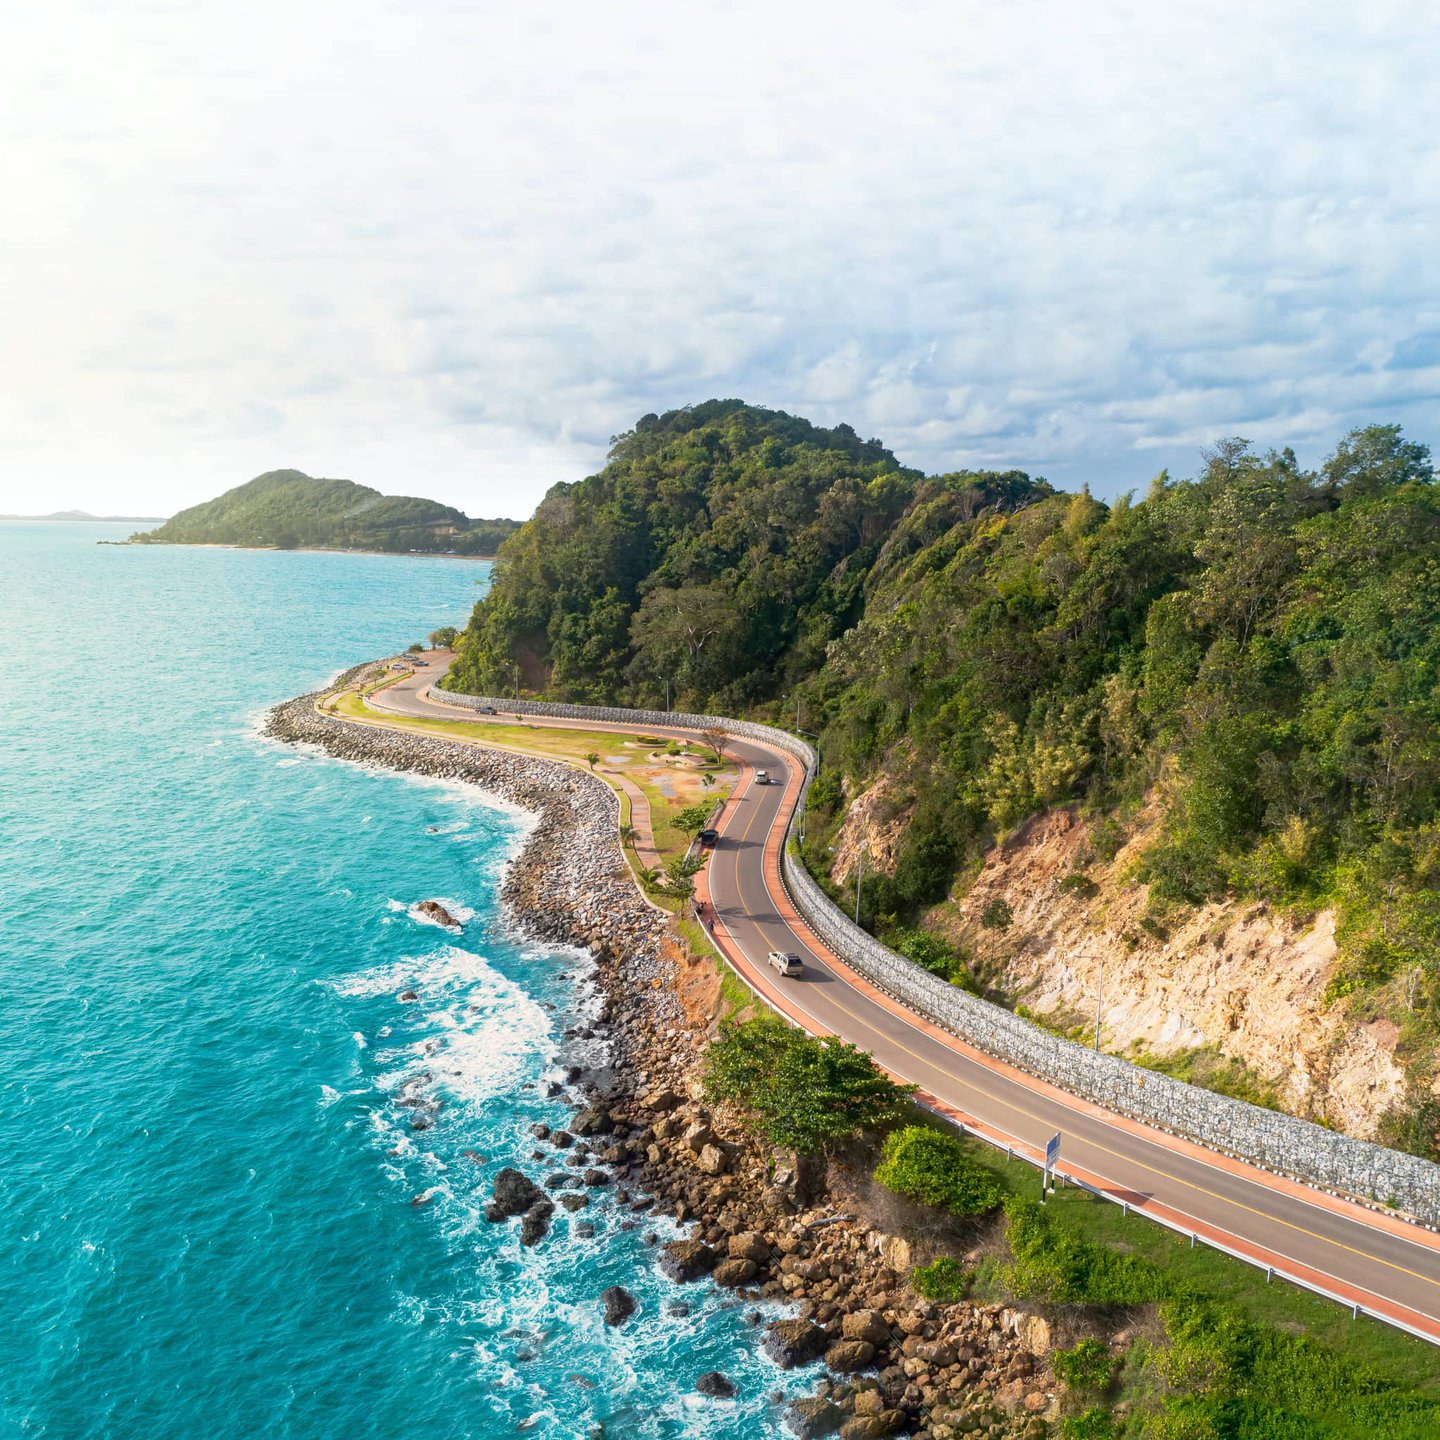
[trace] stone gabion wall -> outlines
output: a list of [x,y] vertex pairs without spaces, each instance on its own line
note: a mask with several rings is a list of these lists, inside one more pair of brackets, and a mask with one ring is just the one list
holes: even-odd
[[[795,906],[817,933],[849,965],[887,994],[974,1046],[1096,1104],[1190,1138],[1206,1146],[1333,1191],[1398,1208],[1430,1225],[1440,1225],[1440,1166],[1279,1113],[1198,1088],[1053,1035],[1009,1011],[961,991],[893,951],[859,928],[831,901],[787,843],[781,872]],[[442,702],[512,714],[534,714],[644,726],[703,729],[713,725],[784,751],[803,764],[807,787],[818,760],[805,741],[773,727],[724,717],[466,696],[432,688],[433,698]]]

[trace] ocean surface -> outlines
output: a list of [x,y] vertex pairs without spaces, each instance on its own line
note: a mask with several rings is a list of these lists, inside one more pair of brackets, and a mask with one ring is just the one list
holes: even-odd
[[[495,1172],[512,1162],[543,1179],[529,1125],[564,1122],[564,1101],[542,1098],[570,1026],[592,1005],[583,956],[525,941],[508,926],[495,895],[527,822],[472,792],[299,753],[259,738],[255,723],[268,706],[466,616],[488,571],[481,563],[426,558],[97,546],[130,526],[0,523],[0,1333],[0,1434],[66,1440],[535,1436],[736,1437],[781,1433],[773,1393],[801,1384],[758,1358],[746,1307],[708,1287],[672,1287],[654,1271],[643,1227],[594,1204],[595,1240],[569,1239],[567,1213],[534,1251],[481,1215]],[[604,1327],[597,1296],[613,1282],[633,1289],[643,1311],[619,1331]],[[396,1098],[422,1072],[443,1104],[426,1130]],[[468,918],[459,938],[415,919],[412,906],[434,896]],[[736,1402],[705,1400],[692,1386],[710,1368],[725,1371],[741,1390]]]

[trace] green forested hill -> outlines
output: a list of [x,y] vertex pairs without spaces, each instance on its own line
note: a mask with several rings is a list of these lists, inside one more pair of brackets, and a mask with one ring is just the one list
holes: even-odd
[[1263,894],[1325,884],[1383,837],[1387,865],[1401,864],[1402,835],[1424,848],[1440,801],[1440,503],[1427,450],[1386,425],[1351,433],[1317,473],[1301,470],[1290,451],[1257,455],[1241,440],[1220,444],[1191,481],[1159,475],[1144,498],[1103,503],[1012,471],[918,477],[874,442],[726,400],[646,419],[618,440],[601,474],[555,489],[502,550],[491,591],[471,619],[452,678],[457,688],[488,689],[511,682],[515,664],[532,687],[563,698],[655,702],[669,678],[675,705],[738,711],[799,703],[832,762],[817,803],[838,802],[841,776],[861,785],[884,768],[920,798],[890,896],[878,885],[876,904],[902,912],[942,893],[954,867],[1035,810],[1075,798],[1114,804],[1164,779],[1170,799],[1167,841],[1150,856],[1150,875],[1161,893],[1190,901],[1240,883]]
[[493,588],[465,632],[455,684],[481,690],[511,681],[517,663],[528,685],[558,696],[654,703],[670,677],[676,706],[768,715],[818,731],[825,764],[814,791],[809,861],[823,875],[832,823],[852,796],[885,776],[888,803],[909,816],[892,871],[866,887],[865,920],[881,932],[908,925],[999,837],[1042,808],[1078,800],[1105,826],[1158,794],[1165,819],[1140,873],[1157,908],[1228,895],[1339,912],[1343,970],[1332,985],[1338,995],[1403,981],[1410,1002],[1440,1006],[1440,505],[1428,450],[1386,425],[1351,432],[1314,473],[1287,451],[1259,454],[1239,439],[1215,447],[1192,480],[1159,475],[1143,498],[1104,503],[1013,472],[917,476],[874,442],[728,401],[643,420],[618,442],[601,474],[555,490],[501,552]]
[[518,522],[503,520],[471,520],[459,510],[425,499],[389,496],[347,480],[314,478],[293,469],[266,473],[211,500],[178,513],[155,530],[130,537],[137,543],[222,544],[292,548],[313,546],[377,550],[493,554],[501,541],[518,527]]
[[909,502],[917,479],[876,442],[863,442],[846,426],[827,431],[795,417],[729,401],[646,417],[615,443],[606,469],[577,483],[554,486],[527,524],[502,549],[490,601],[479,607],[464,637],[452,679],[459,689],[508,686],[517,663],[526,682],[568,699],[599,700],[621,695],[651,702],[666,695],[705,698],[732,711],[745,709],[819,667],[827,644],[862,616],[864,580],[886,536]]
[[[1288,452],[1258,456],[1238,440],[1216,448],[1195,480],[1156,479],[1144,501],[1102,505],[1086,494],[1045,496],[1018,513],[956,517],[948,495],[923,486],[869,577],[866,614],[806,686],[838,771],[862,778],[885,766],[920,798],[890,894],[878,886],[877,907],[904,910],[943,894],[954,866],[1037,809],[1076,798],[1102,808],[1126,804],[1158,782],[1166,799],[1165,839],[1150,852],[1145,876],[1158,896],[1186,902],[1237,889],[1280,900],[1393,878],[1429,885],[1440,860],[1440,504],[1426,448],[1403,441],[1396,427],[1376,427],[1349,435],[1317,474],[1302,471]],[[1367,951],[1382,968],[1440,919],[1439,908],[1387,929],[1393,956]]]

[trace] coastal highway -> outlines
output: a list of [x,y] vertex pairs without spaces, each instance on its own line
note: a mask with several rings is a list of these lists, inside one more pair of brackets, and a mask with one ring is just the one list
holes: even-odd
[[[931,1108],[1023,1154],[1036,1155],[1057,1131],[1062,1138],[1060,1172],[1140,1211],[1310,1284],[1440,1344],[1440,1238],[1426,1229],[1269,1173],[1095,1106],[969,1046],[876,990],[824,946],[795,911],[780,880],[779,863],[786,822],[798,799],[803,779],[797,761],[767,746],[738,738],[730,749],[742,776],[718,823],[721,839],[700,879],[699,896],[714,908],[714,938],[748,984],[778,1010],[814,1034],[833,1033],[867,1050],[892,1074],[916,1085]],[[486,717],[429,699],[425,691],[443,672],[448,656],[438,653],[416,674],[371,697],[371,707],[400,715],[472,720],[482,740]],[[801,954],[804,976],[782,980],[764,962],[772,948]],[[633,733],[635,727],[526,717],[535,724]],[[756,769],[767,769],[774,783],[763,786],[754,781]]]

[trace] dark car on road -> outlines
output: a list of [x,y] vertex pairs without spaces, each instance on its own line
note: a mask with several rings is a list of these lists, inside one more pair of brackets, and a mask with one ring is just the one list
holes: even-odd
[[719,831],[713,828],[705,828],[698,832],[697,839],[700,845],[707,848],[715,846],[719,839]]

